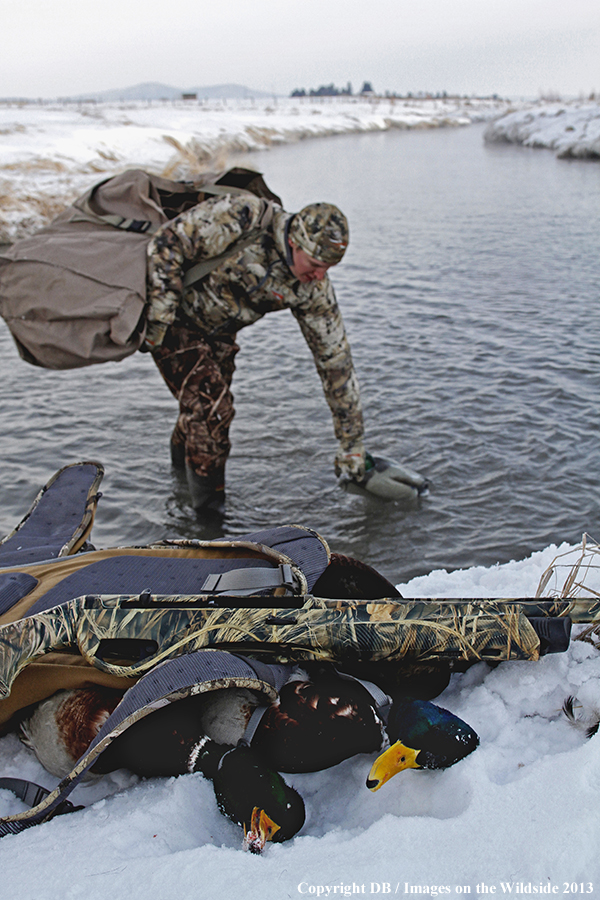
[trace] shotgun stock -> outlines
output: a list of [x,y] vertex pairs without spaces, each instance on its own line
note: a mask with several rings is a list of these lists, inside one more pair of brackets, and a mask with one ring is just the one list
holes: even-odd
[[410,661],[447,664],[537,659],[546,652],[562,652],[568,648],[571,622],[600,623],[600,600],[577,599],[567,600],[499,599],[428,599],[330,600],[309,595],[288,598],[199,595],[153,595],[148,592],[138,595],[88,595],[0,628],[0,698],[8,696],[15,678],[25,666],[49,652],[66,649],[80,653],[88,663],[114,675],[136,678],[166,659],[201,649],[218,649],[267,657],[273,662],[318,660],[340,662]]

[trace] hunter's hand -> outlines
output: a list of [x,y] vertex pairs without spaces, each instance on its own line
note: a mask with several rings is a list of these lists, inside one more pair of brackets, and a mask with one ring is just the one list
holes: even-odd
[[362,441],[357,441],[351,444],[344,442],[341,443],[335,458],[334,466],[336,475],[350,480],[359,481],[364,478],[365,470],[365,449]]

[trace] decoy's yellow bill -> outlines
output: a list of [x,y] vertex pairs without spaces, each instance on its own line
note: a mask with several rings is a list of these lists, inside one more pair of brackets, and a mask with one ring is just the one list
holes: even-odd
[[421,768],[417,761],[417,757],[420,751],[409,748],[397,741],[382,753],[374,763],[370,771],[365,785],[373,792],[379,789],[396,774],[408,768]]
[[252,814],[250,829],[246,830],[246,826],[244,823],[244,837],[243,848],[253,853],[261,853],[268,841],[272,839],[274,835],[280,828],[264,811],[258,807],[254,807]]

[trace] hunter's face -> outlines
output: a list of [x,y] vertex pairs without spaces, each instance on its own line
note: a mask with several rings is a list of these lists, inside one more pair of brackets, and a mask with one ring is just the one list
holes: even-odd
[[312,258],[303,250],[294,243],[290,241],[290,245],[292,252],[292,262],[290,269],[294,276],[302,283],[307,283],[322,280],[332,266]]

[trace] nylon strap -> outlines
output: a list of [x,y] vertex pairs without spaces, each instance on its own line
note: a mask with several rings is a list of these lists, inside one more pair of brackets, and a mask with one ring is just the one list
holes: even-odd
[[238,746],[243,745],[250,746],[259,725],[264,715],[270,707],[266,705],[259,705],[253,711],[247,725],[243,735],[238,742]]
[[[263,717],[269,708],[268,704],[262,703],[254,709],[251,715],[243,735],[238,742],[238,746],[243,745],[250,746],[260,723]],[[282,687],[294,681],[304,680],[300,675],[297,667],[295,667],[285,680],[279,689],[279,693]]]
[[[254,228],[244,237],[237,240],[218,256],[203,260],[190,268],[186,273],[183,280],[183,286],[184,290],[199,282],[208,274],[233,255],[245,249],[257,240],[271,223],[273,216],[273,204],[265,200],[266,206],[261,217],[258,227]],[[240,193],[250,193],[239,189],[226,189],[221,186],[211,186],[206,192],[215,194]],[[218,187],[220,190],[212,190]]]
[[[6,777],[0,778],[0,789],[10,790],[21,800],[31,808],[42,802],[51,792],[33,782],[18,778]],[[81,806],[76,806],[69,801],[65,799],[54,814],[59,815],[75,811],[84,808]]]
[[257,590],[283,587],[294,592],[294,583],[292,569],[289,564],[280,564],[277,569],[264,567],[257,567],[234,569],[226,572],[209,574],[201,588],[201,592],[214,593],[226,593],[242,596],[251,595]]
[[335,671],[342,679],[349,680],[359,683],[369,694],[372,699],[377,714],[386,724],[393,701],[392,698],[388,695],[374,683],[359,678],[355,676],[344,673],[336,669]]

